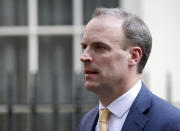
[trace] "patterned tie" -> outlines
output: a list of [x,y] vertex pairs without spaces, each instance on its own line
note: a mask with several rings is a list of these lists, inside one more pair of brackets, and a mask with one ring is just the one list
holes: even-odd
[[110,117],[111,112],[107,109],[101,109],[99,112],[99,131],[108,131],[107,125],[109,117]]

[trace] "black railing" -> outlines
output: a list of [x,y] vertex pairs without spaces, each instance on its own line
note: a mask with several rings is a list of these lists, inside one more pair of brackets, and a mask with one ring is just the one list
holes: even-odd
[[33,74],[35,75],[30,76],[29,80],[30,79],[29,87],[30,86],[29,88],[31,89],[30,92],[31,92],[30,95],[30,102],[31,104],[30,108],[31,106],[30,118],[31,124],[30,129],[31,127],[30,131],[37,131],[37,112],[36,108],[37,100],[37,92],[38,82],[38,78],[37,74]]
[[58,77],[56,73],[53,73],[52,78],[53,78],[52,81],[52,89],[53,87],[52,92],[52,100],[53,114],[53,122],[52,120],[53,124],[52,122],[53,126],[53,131],[59,131],[59,110],[58,105],[59,107],[58,100],[58,84],[57,86]]
[[[52,131],[66,131],[66,129],[62,130],[61,123],[61,118],[64,118],[63,113],[61,110],[64,105],[71,105],[67,107],[69,108],[73,108],[70,110],[68,109],[69,113],[72,114],[70,120],[71,118],[71,124],[68,125],[73,127],[68,129],[68,131],[73,130],[71,131],[76,131],[77,126],[83,114],[88,110],[84,111],[85,109],[84,107],[90,104],[82,102],[83,98],[82,94],[84,93],[82,89],[83,85],[84,81],[83,83],[82,75],[75,75],[73,78],[72,96],[73,95],[72,103],[59,103],[59,88],[58,83],[59,77],[56,73],[52,74],[52,75],[52,98],[51,96],[52,101],[49,105],[48,103],[48,107],[51,111],[46,113],[51,113],[52,117],[53,118],[48,121],[50,123]],[[38,120],[38,114],[42,112],[37,109],[43,105],[37,102],[37,90],[39,87],[39,79],[37,74],[35,74],[30,76],[29,83],[29,94],[30,101],[25,105],[27,110],[27,111],[24,112],[29,114],[28,120],[29,118],[28,125],[29,125],[27,131],[37,131],[41,130],[37,126],[42,125],[40,120],[39,122]],[[16,112],[15,108],[17,104],[15,103],[14,102],[13,98],[14,98],[13,94],[14,88],[15,79],[12,73],[8,73],[7,78],[7,108],[6,113],[7,111],[6,118],[6,128],[0,129],[0,131],[12,131],[17,130],[15,125],[17,121],[15,123]],[[172,75],[169,73],[167,73],[166,80],[166,84],[167,100],[172,103]],[[98,103],[94,101],[94,103],[91,103],[92,107]]]
[[12,73],[8,73],[7,76],[7,82],[8,80],[7,89],[8,89],[7,92],[7,131],[13,131],[13,107],[12,109],[13,103],[13,77]]

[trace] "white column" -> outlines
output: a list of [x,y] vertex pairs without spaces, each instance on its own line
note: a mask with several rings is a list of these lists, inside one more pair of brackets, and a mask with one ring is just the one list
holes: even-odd
[[139,16],[141,16],[141,12],[142,12],[141,8],[143,8],[141,6],[142,0],[121,0],[121,7],[127,11],[130,12]]
[[[35,94],[35,74],[39,73],[38,72],[38,45],[37,28],[37,9],[37,0],[28,0],[28,77],[28,87],[27,91],[28,97],[28,102],[32,102],[33,99]],[[27,119],[31,121],[29,122],[28,122],[28,131],[30,131],[32,130],[32,115],[29,115],[29,117],[31,118]]]
[[73,0],[73,19],[74,29],[73,44],[73,61],[74,69],[75,73],[80,73],[82,69],[80,59],[81,51],[81,47],[80,42],[81,44],[81,37],[83,36],[81,36],[83,28],[83,4],[83,0]]
[[37,25],[38,21],[37,18],[38,14],[37,9],[37,0],[28,0],[28,17],[29,15],[28,19],[29,25],[28,24],[29,29],[28,46],[28,71],[30,74],[34,74],[37,73],[38,69],[38,44],[37,29]]

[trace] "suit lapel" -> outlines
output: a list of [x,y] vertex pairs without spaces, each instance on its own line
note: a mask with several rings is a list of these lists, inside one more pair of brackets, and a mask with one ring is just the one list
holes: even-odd
[[122,131],[142,131],[146,124],[148,123],[149,119],[147,115],[146,116],[146,112],[147,114],[151,104],[151,99],[150,94],[151,94],[147,89],[143,83],[142,86],[142,87],[139,93],[130,109],[130,110],[124,124],[122,128]]
[[95,130],[97,123],[99,115],[99,109],[100,108],[96,107],[95,114],[91,116],[90,120],[89,118],[89,124],[88,122],[87,127],[86,131],[95,131]]

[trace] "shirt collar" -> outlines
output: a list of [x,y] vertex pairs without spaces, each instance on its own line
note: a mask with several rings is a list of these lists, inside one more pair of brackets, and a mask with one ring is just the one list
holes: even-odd
[[[139,80],[130,90],[115,100],[110,104],[106,107],[108,109],[112,112],[112,114],[120,118],[122,118],[123,115],[127,112],[128,112],[135,99],[138,94],[140,90],[142,85],[141,80]],[[99,110],[102,109],[104,109],[105,108],[101,103],[100,101],[99,104]]]

